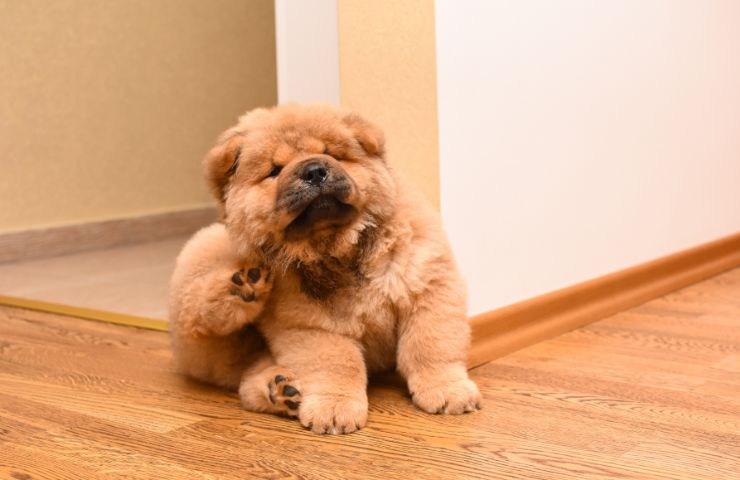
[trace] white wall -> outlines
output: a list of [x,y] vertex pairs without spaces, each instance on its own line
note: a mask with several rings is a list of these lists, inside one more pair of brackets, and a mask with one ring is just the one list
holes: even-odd
[[310,103],[319,102],[340,104],[337,8],[337,0],[275,0],[275,16],[278,98],[279,103],[294,102]]
[[736,0],[508,1],[436,1],[441,200],[443,218],[469,286],[472,314],[506,305],[740,231],[740,2]]

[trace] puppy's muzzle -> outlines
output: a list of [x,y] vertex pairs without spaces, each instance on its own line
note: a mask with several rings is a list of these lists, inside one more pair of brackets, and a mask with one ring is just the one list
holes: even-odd
[[286,238],[299,239],[316,229],[331,227],[340,227],[352,222],[359,211],[353,206],[356,189],[354,183],[342,166],[335,159],[319,157],[310,157],[303,160],[283,179],[278,192],[276,208],[284,220]]
[[277,208],[292,214],[298,214],[312,202],[322,196],[334,198],[341,202],[349,202],[353,188],[353,183],[341,166],[336,161],[319,157],[310,157],[300,162],[296,167],[284,180],[278,192],[278,199]]

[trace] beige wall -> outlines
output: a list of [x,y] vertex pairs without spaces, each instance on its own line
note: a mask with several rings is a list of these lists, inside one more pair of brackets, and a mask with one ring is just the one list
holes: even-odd
[[0,231],[84,221],[187,208],[210,202],[200,174],[200,159],[220,131],[230,125],[241,112],[256,106],[276,103],[276,88],[273,2],[269,0],[155,0],[103,1],[57,0],[0,1]]
[[340,84],[342,104],[360,112],[380,125],[386,131],[389,160],[420,187],[435,205],[439,205],[439,167],[438,163],[434,4],[433,0],[407,0],[403,1],[385,0],[368,1],[362,0],[338,0],[338,15]]

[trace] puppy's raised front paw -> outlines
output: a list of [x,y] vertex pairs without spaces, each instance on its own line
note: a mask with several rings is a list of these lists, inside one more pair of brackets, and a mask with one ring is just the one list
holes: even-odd
[[230,279],[231,285],[229,293],[247,303],[258,301],[263,301],[270,292],[272,285],[270,272],[264,268],[254,267],[247,268],[237,271],[232,274]]
[[302,425],[315,433],[324,434],[347,434],[357,431],[366,425],[368,414],[367,396],[361,396],[357,398],[335,395],[310,395],[303,398],[299,412],[299,419]]
[[459,414],[471,412],[481,408],[481,395],[475,383],[471,380],[467,378],[461,378],[448,382],[435,385],[431,382],[429,389],[422,386],[412,393],[412,398],[415,405],[422,410],[429,413],[444,414]]

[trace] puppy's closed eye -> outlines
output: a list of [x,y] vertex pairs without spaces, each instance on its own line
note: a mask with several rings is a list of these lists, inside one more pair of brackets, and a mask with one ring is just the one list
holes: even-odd
[[266,178],[273,178],[278,176],[282,170],[283,166],[273,165],[273,167],[270,171]]
[[239,164],[239,161],[241,153],[241,147],[238,147],[234,155],[234,159],[232,164],[226,172],[225,175],[227,178],[233,176],[237,169]]

